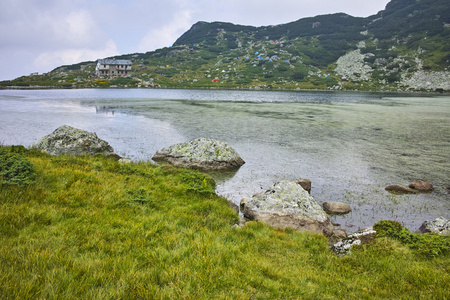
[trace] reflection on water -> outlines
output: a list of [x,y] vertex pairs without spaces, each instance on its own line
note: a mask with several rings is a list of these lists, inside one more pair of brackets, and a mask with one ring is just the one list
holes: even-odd
[[[450,97],[415,97],[398,95],[354,93],[333,93],[167,90],[69,90],[65,91],[0,91],[0,143],[29,145],[44,135],[65,124],[95,132],[110,143],[118,153],[136,160],[150,160],[156,151],[169,145],[200,137],[214,138],[226,141],[236,149],[247,163],[235,173],[224,175],[213,174],[218,183],[217,192],[238,204],[242,197],[252,195],[265,189],[278,180],[285,179],[308,178],[312,180],[312,194],[319,203],[326,201],[344,201],[353,207],[352,214],[332,219],[347,229],[368,226],[381,219],[393,219],[403,222],[412,230],[417,229],[424,220],[442,216],[449,218],[449,202],[450,120]],[[384,187],[391,184],[406,184],[417,179],[431,181],[437,190],[432,194],[395,196],[384,191]]]

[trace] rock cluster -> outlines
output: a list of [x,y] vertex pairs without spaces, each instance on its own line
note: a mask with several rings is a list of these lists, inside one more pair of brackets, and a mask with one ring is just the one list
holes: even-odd
[[371,79],[372,68],[364,62],[365,55],[361,54],[360,48],[348,53],[341,57],[336,61],[336,65],[337,65],[335,70],[337,74],[353,80],[364,80],[366,81]]
[[346,238],[336,243],[331,247],[334,253],[340,256],[346,255],[351,253],[351,248],[355,245],[367,244],[375,238],[376,232],[372,227],[370,227],[358,231],[350,235]]
[[450,90],[450,71],[430,72],[426,72],[421,70],[416,72],[410,77],[403,76],[401,83],[406,86],[412,89],[417,89],[434,90],[439,89],[446,90]]
[[434,188],[432,183],[425,181],[419,180],[411,183],[410,183],[408,187],[401,185],[397,185],[397,184],[386,187],[385,190],[396,194],[409,194],[424,193],[428,193],[433,192]]
[[286,228],[292,228],[296,230],[323,234],[328,236],[333,235],[334,227],[327,215],[320,206],[309,193],[294,181],[285,180],[276,183],[266,191],[255,195],[251,198],[245,197],[241,200],[240,206],[245,218],[261,221],[275,227]]
[[233,148],[224,142],[211,139],[200,138],[184,143],[176,144],[165,148],[157,152],[152,159],[155,161],[164,161],[176,166],[186,167],[205,170],[229,170],[236,169],[243,165],[245,162]]
[[114,149],[105,141],[98,138],[96,134],[83,130],[74,128],[67,125],[63,125],[55,130],[54,132],[44,137],[34,144],[33,143],[32,147],[48,153],[52,155],[67,154],[75,155],[94,154],[104,154],[106,155],[119,156],[114,153]]

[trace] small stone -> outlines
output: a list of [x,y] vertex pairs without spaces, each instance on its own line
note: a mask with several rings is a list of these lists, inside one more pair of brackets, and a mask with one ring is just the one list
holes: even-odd
[[338,215],[347,214],[351,212],[352,211],[351,207],[347,204],[339,202],[324,202],[323,205],[323,209],[329,214],[334,215]]
[[333,234],[338,238],[343,239],[347,238],[347,234],[345,229],[341,228],[334,230]]
[[129,159],[127,158],[121,158],[117,161],[119,161],[119,163],[125,164],[129,164],[133,162]]
[[311,180],[307,179],[299,179],[294,181],[298,184],[305,190],[310,194],[311,192]]
[[409,184],[409,188],[411,188],[419,192],[426,193],[432,192],[434,189],[433,184],[429,183],[431,182],[423,181],[415,181]]

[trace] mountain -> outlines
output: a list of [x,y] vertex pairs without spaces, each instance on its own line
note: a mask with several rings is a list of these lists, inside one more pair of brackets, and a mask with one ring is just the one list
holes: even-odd
[[133,76],[121,78],[101,78],[94,76],[95,62],[86,62],[68,66],[63,66],[43,75],[21,77],[11,81],[0,82],[0,86],[19,86],[23,87],[38,86],[67,87],[190,87],[194,88],[211,87],[232,88],[357,90],[450,91],[450,2],[446,0],[391,0],[384,10],[366,18],[355,17],[342,13],[315,16],[280,25],[258,27],[238,25],[224,22],[198,22],[176,40],[173,46],[145,53],[136,53],[113,57],[117,59],[129,59],[133,61]]

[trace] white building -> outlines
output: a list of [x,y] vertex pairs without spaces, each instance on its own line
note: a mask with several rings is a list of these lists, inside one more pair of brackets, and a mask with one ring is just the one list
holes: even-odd
[[131,60],[117,59],[98,59],[95,71],[97,76],[105,75],[112,76],[127,76],[132,73],[131,72],[132,63]]

